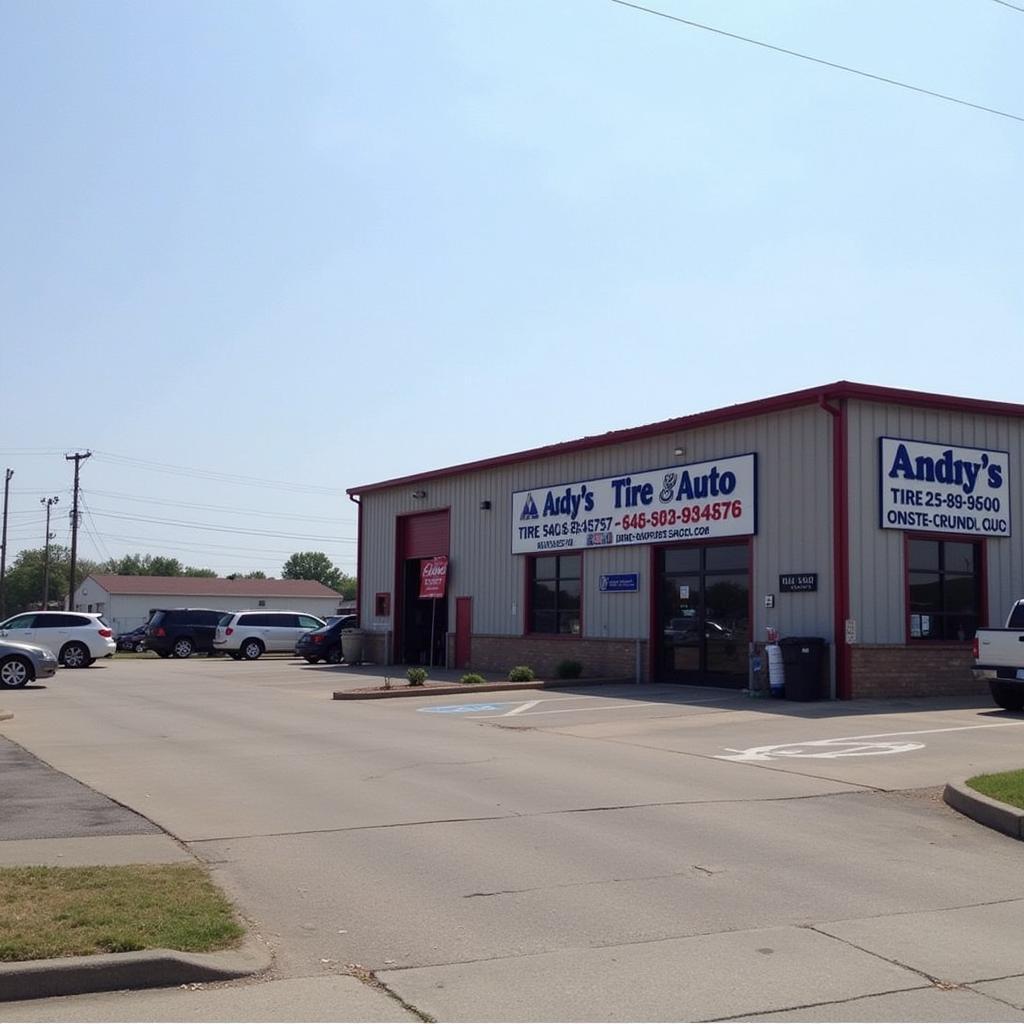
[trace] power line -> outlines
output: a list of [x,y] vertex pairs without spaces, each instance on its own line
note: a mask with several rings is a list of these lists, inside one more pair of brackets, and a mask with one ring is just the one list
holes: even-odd
[[[274,552],[265,550],[256,552],[219,545],[207,545],[196,542],[183,546],[161,540],[96,532],[95,536],[107,540],[146,546],[148,553],[163,553],[169,557],[178,557],[184,554],[206,561],[210,559],[230,559],[234,563],[245,563],[255,565],[263,565],[280,568],[288,556],[295,553],[294,551],[280,551],[277,558],[273,557]],[[333,563],[340,566],[355,566],[355,559],[351,556],[345,556],[335,553],[325,552]]]
[[121,520],[171,526],[179,528],[228,533],[255,537],[259,537],[333,543],[354,543],[356,538],[348,537],[339,538],[286,533],[202,523],[195,523],[158,517],[135,516],[97,508],[92,511],[96,516]]
[[993,2],[997,3],[1003,6],[1019,12],[1024,13],[1024,7],[1021,7],[1009,2],[1006,0],[993,0]]
[[341,498],[343,494],[342,489],[313,485],[306,485],[293,482],[271,480],[191,467],[186,467],[144,460],[108,452],[97,451],[93,453],[102,462],[155,472],[247,486],[262,487],[299,493],[310,493],[327,495]]
[[354,524],[355,520],[347,517],[310,516],[285,512],[278,512],[190,502],[183,502],[160,498],[150,498],[119,492],[114,492],[90,488],[88,493],[95,496],[115,498],[126,501],[209,511],[223,511],[233,515],[244,514],[270,518],[295,520],[336,524],[341,523]]
[[0,454],[7,455],[55,455],[62,454],[65,449],[60,449],[41,447],[35,448],[18,448],[0,449]]
[[855,75],[953,103],[1024,123],[1024,117],[896,80],[833,62],[741,35],[624,0],[610,0],[615,4],[739,41]]
[[[261,549],[243,548],[200,541],[186,541],[182,546],[175,542],[170,542],[163,538],[156,538],[120,535],[98,531],[97,536],[110,540],[128,543],[169,548],[201,554],[214,554],[227,552],[240,557],[258,557],[276,555],[287,557],[295,553],[294,549]],[[352,556],[329,552],[324,552],[333,560],[351,560]]]
[[91,509],[86,500],[85,493],[80,491],[80,500],[87,516],[83,523],[98,552],[106,552],[105,558],[109,561],[111,557],[109,551],[106,547],[99,539],[94,518]]

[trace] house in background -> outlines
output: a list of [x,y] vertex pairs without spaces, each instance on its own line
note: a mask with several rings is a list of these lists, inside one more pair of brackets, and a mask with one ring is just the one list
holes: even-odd
[[341,594],[316,581],[272,579],[237,579],[94,574],[88,576],[75,591],[73,610],[100,613],[116,633],[126,632],[148,621],[152,608],[194,607],[223,610],[227,612],[261,608],[302,612],[321,617],[338,614],[344,602]]

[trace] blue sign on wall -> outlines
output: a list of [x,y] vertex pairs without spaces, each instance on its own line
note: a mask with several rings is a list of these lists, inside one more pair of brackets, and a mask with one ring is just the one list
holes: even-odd
[[638,573],[620,573],[616,574],[602,574],[599,578],[599,592],[616,593],[638,592],[639,588],[639,580]]

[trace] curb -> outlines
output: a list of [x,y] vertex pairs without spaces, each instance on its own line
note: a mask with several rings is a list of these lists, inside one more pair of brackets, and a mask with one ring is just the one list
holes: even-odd
[[189,953],[163,949],[6,963],[0,963],[0,1005],[4,1002],[120,990],[177,986],[186,984],[229,980],[258,973],[267,969],[271,963],[270,952],[254,939],[248,936],[240,949],[209,953]]
[[993,799],[978,792],[967,786],[966,779],[959,779],[946,784],[943,794],[943,801],[955,810],[985,826],[999,831],[1015,839],[1024,839],[1024,810]]
[[570,688],[603,685],[635,685],[632,680],[614,679],[592,679],[586,680],[533,681],[526,683],[497,683],[481,685],[464,685],[460,684],[429,686],[410,686],[404,683],[389,690],[381,689],[358,691],[334,691],[333,700],[365,700],[425,696],[470,695],[479,693]]
[[6,720],[13,719],[15,713],[4,710],[0,707],[0,721]]

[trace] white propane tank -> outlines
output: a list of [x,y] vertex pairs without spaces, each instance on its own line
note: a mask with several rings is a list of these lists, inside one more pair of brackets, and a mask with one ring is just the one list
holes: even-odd
[[770,692],[773,697],[782,697],[784,690],[784,666],[781,647],[775,643],[767,645],[765,649],[767,654]]

